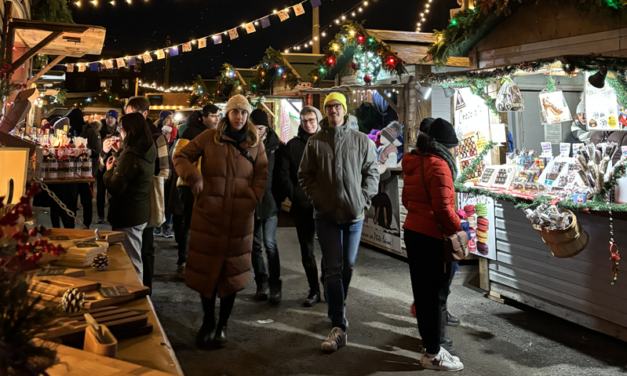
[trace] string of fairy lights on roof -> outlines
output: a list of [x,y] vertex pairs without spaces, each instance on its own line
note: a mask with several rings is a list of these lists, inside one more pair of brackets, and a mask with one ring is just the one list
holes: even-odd
[[[334,24],[339,25],[349,17],[355,18],[366,9],[371,2],[376,2],[376,0],[364,0],[351,7],[348,11],[344,12],[338,17],[335,20],[320,28],[320,37],[326,37],[327,33],[325,32],[332,28]],[[319,40],[315,36],[312,40],[312,36],[310,35],[290,47],[286,48],[283,52],[288,53],[292,50],[297,51],[313,46],[315,40]]]
[[416,32],[420,32],[422,24],[426,21],[426,17],[430,11],[430,7],[433,0],[428,0],[426,4],[425,2],[425,7],[424,11],[420,13],[420,21],[417,22],[417,25]]

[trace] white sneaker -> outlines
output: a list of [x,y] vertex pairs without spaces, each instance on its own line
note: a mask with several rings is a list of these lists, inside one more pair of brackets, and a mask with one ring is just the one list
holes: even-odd
[[340,327],[333,328],[328,337],[321,345],[321,349],[326,352],[335,352],[341,347],[345,346],[347,341],[347,335]]
[[421,361],[421,365],[426,369],[440,370],[447,371],[458,371],[463,370],[464,367],[459,358],[452,356],[448,351],[441,347],[439,353],[432,357],[425,352],[422,355]]

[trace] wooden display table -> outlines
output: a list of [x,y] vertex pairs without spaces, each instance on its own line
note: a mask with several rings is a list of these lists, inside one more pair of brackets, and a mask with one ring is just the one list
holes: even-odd
[[[146,335],[119,341],[117,355],[117,359],[144,367],[177,375],[184,375],[165,333],[156,315],[150,297],[140,299],[117,305],[121,307],[137,311],[147,311],[148,322],[153,325],[153,332]],[[110,245],[107,252],[110,259],[109,268],[105,271],[97,271],[90,267],[84,268],[87,278],[96,278],[103,281],[117,282],[123,284],[141,284],[132,264],[123,247],[119,243]],[[71,238],[84,238],[95,235],[93,231],[89,230],[60,229],[53,228],[47,236],[67,236]],[[100,233],[105,236],[109,233],[104,231]],[[102,373],[90,373],[95,376]],[[131,374],[143,375],[143,373],[136,373]],[[64,358],[60,354],[62,363]]]

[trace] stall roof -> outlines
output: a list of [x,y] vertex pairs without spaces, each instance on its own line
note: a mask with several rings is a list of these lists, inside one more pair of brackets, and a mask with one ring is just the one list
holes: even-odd
[[[435,36],[431,33],[421,33],[400,31],[380,30],[367,29],[367,32],[388,45],[406,64],[427,65],[433,65],[433,61],[422,61],[428,54],[429,46],[435,42]],[[469,59],[466,57],[450,57],[446,66],[455,67],[469,67]]]
[[309,74],[316,66],[316,62],[325,55],[321,54],[315,54],[293,53],[284,53],[283,55],[286,61],[288,67],[292,68],[300,77],[301,81],[305,81],[307,82],[311,81]]
[[336,86],[328,88],[316,88],[300,90],[301,93],[310,93],[315,94],[337,92],[347,92],[355,90],[381,90],[396,89],[403,88],[404,84],[376,84],[372,85],[344,85]]
[[[48,38],[54,38],[48,43],[36,52],[40,54],[80,57],[87,54],[94,55],[100,55],[103,47],[106,32],[105,28],[98,26],[59,23],[36,21],[19,19],[14,19],[10,24],[15,31],[15,45],[31,49]],[[54,33],[59,35],[53,37]]]

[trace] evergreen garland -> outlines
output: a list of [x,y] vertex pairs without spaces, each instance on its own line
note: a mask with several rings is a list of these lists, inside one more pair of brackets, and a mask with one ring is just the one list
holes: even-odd
[[253,94],[257,94],[259,90],[268,79],[271,82],[279,76],[284,80],[285,87],[292,89],[298,85],[299,81],[290,68],[285,65],[285,61],[281,52],[269,47],[265,52],[264,56],[257,68],[254,78],[251,83],[251,91]]
[[[217,77],[219,81],[216,92],[214,96],[217,101],[225,101],[229,99],[231,93],[234,89],[239,92],[244,92],[243,83],[240,81],[239,76],[235,68],[231,65],[227,63],[223,63],[223,68],[220,72],[220,76]],[[238,89],[241,85],[243,89]]]
[[188,107],[192,108],[195,107],[202,107],[208,104],[213,104],[214,96],[210,94],[205,84],[200,75],[196,76],[192,85],[193,90],[189,97],[187,101]]
[[427,59],[434,62],[437,67],[445,65],[449,57],[459,51],[464,42],[475,39],[486,31],[486,25],[493,21],[505,18],[511,14],[514,7],[524,5],[556,4],[563,6],[575,7],[583,14],[593,11],[603,11],[609,15],[623,17],[627,12],[627,1],[622,0],[508,0],[480,0],[475,2],[475,8],[461,11],[453,18],[448,26],[441,31],[433,31],[437,41],[429,48]]
[[609,74],[606,78],[606,81],[613,90],[615,91],[618,101],[623,108],[627,108],[627,80],[624,74],[615,74],[615,77],[610,77]]
[[363,22],[348,20],[342,24],[340,32],[337,33],[334,38],[324,49],[324,57],[318,60],[316,67],[310,73],[314,85],[319,85],[320,81],[325,78],[338,62],[339,58],[343,56],[347,48],[355,48],[359,49],[364,53],[371,52],[377,56],[381,56],[381,68],[391,74],[395,74],[399,77],[407,72],[402,60],[389,46],[375,37],[369,34],[363,26]]

